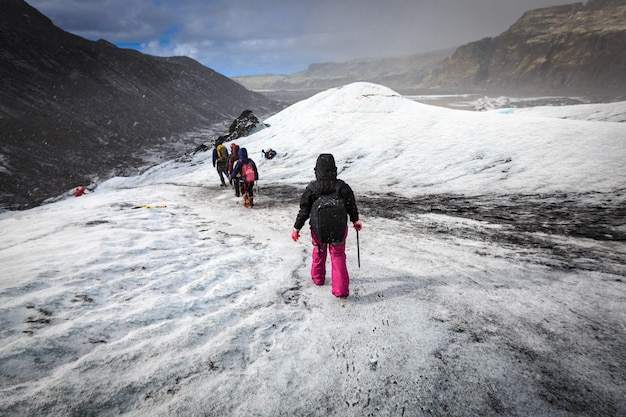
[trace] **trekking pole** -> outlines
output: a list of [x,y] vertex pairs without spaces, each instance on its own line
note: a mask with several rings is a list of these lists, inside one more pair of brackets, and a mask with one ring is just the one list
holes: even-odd
[[357,252],[358,266],[360,269],[360,251],[359,236],[359,232],[360,231],[356,230],[357,242]]

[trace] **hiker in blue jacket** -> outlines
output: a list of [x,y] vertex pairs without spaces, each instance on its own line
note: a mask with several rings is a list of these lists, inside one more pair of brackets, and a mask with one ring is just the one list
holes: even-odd
[[258,179],[258,171],[255,163],[252,159],[248,157],[247,148],[239,148],[239,162],[234,167],[230,175],[231,180],[237,177],[238,174],[241,175],[243,182],[242,192],[245,205],[246,208],[253,208],[253,190],[254,184]]

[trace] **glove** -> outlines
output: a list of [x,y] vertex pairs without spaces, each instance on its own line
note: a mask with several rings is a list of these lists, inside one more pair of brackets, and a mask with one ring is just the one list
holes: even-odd
[[291,235],[294,242],[297,242],[300,236],[300,232],[299,230],[294,228]]
[[358,231],[362,230],[363,226],[362,222],[359,220],[358,220],[353,223],[354,230]]

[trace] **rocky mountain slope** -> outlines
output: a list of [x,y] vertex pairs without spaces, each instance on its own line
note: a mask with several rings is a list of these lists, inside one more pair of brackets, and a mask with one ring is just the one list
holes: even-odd
[[531,10],[527,12],[505,32],[498,36],[468,43],[453,50],[396,59],[360,60],[343,63],[312,64],[306,71],[287,75],[236,77],[237,81],[249,88],[275,98],[288,97],[302,98],[317,91],[355,81],[368,81],[384,85],[402,93],[451,93],[512,94],[540,95],[545,94],[568,95],[573,94],[600,97],[608,100],[625,99],[626,93],[626,0],[590,0],[582,3]]
[[538,9],[527,12],[505,32],[494,38],[487,38],[461,46],[453,54],[434,69],[431,76],[424,81],[424,86],[431,88],[453,88],[467,90],[495,90],[520,93],[539,94],[570,94],[626,96],[626,0],[588,0],[585,4],[581,3]]
[[189,58],[183,57],[163,58],[146,55],[133,50],[121,49],[103,40],[93,42],[68,33],[55,26],[50,20],[22,0],[2,0],[0,6],[0,207],[15,209],[30,207],[80,184],[86,185],[94,176],[108,176],[139,165],[138,155],[158,145],[167,148],[173,135],[223,122],[230,122],[246,109],[260,115],[273,113],[280,108],[277,104]]

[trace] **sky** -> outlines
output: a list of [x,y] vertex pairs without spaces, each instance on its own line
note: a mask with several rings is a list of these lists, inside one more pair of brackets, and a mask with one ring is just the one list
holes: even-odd
[[324,0],[315,1],[300,0],[27,0],[62,29],[92,40],[104,39],[119,46],[132,48],[151,55],[163,56],[186,55],[227,76],[262,74],[266,73],[287,74],[306,69],[310,64],[326,62],[341,62],[354,59],[415,54],[456,47],[469,42],[498,35],[507,29],[527,10],[577,1],[541,0]]
[[[562,233],[569,220],[593,211],[623,206],[626,151],[626,102],[618,103],[473,112],[420,104],[379,85],[358,83],[320,93],[264,120],[270,126],[237,141],[257,163],[260,176],[253,209],[246,209],[231,189],[222,189],[209,152],[192,153],[154,166],[138,176],[113,178],[95,185],[93,192],[74,198],[71,190],[51,203],[25,211],[0,213],[0,390],[0,412],[3,416],[44,415],[149,416],[226,416],[503,415],[547,416],[624,415],[624,285],[626,246],[623,241],[593,239]],[[349,298],[340,301],[331,294],[330,275],[324,286],[313,286],[309,274],[312,247],[307,226],[298,242],[290,240],[299,196],[312,177],[316,156],[325,150],[334,153],[341,177],[353,188],[364,226],[358,242],[351,229],[346,248],[351,281]],[[546,221],[552,233],[513,228],[509,224],[426,211],[392,217],[387,210],[366,210],[364,199],[374,193],[393,198],[465,192],[468,204],[499,204],[520,209],[524,219],[566,205],[584,208]],[[261,159],[261,150],[272,146],[279,153],[271,160]],[[623,223],[607,233],[625,232]],[[385,159],[371,149],[385,149]],[[500,218],[511,218],[507,208]]]

